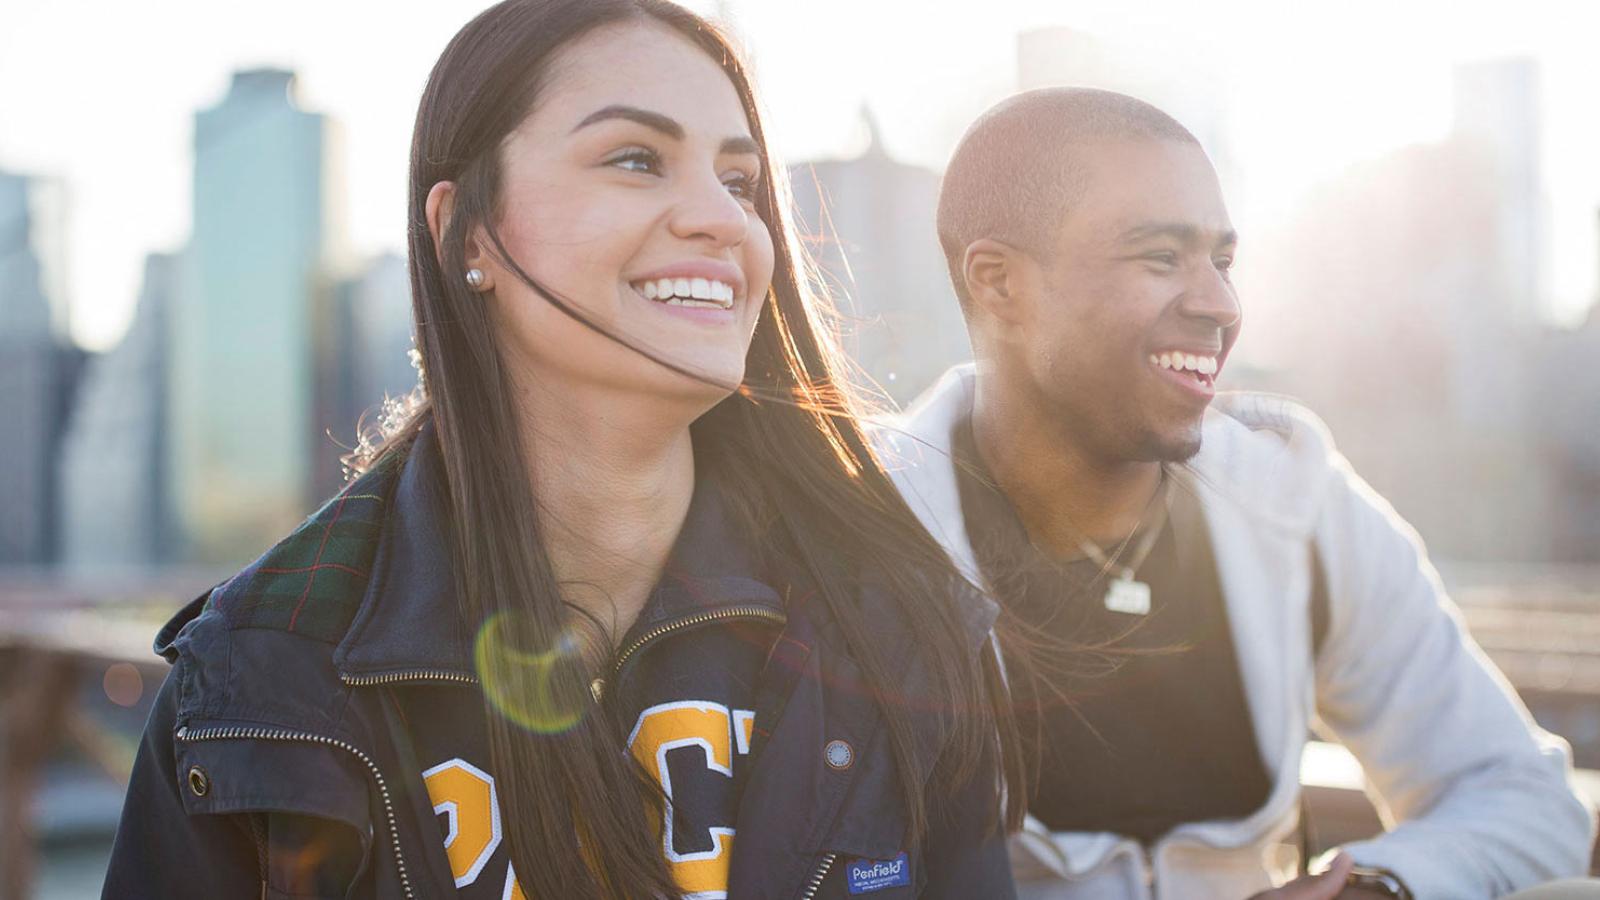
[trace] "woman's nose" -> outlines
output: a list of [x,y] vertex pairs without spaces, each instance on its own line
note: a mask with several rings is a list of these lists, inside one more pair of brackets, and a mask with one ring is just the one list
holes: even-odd
[[715,175],[707,175],[693,179],[693,183],[684,186],[670,220],[671,228],[677,236],[687,239],[710,241],[718,246],[737,246],[745,239],[748,229],[747,210]]

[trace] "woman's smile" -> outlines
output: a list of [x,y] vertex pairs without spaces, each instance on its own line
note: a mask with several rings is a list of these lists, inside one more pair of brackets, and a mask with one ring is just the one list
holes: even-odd
[[736,321],[735,308],[747,299],[744,275],[738,267],[728,262],[708,259],[688,260],[649,270],[641,276],[628,279],[628,286],[632,292],[663,312],[706,324],[727,324]]

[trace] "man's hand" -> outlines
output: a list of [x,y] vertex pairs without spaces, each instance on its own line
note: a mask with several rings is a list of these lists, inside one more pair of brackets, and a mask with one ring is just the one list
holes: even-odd
[[1345,853],[1341,852],[1335,856],[1328,869],[1320,874],[1298,878],[1278,888],[1253,895],[1249,900],[1332,900],[1340,896],[1355,861]]

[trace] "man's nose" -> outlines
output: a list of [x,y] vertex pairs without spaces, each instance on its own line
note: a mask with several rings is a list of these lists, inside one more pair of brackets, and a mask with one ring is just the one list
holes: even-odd
[[1224,270],[1208,263],[1195,277],[1181,299],[1180,309],[1187,316],[1209,320],[1222,329],[1232,328],[1240,321],[1241,309],[1235,288]]

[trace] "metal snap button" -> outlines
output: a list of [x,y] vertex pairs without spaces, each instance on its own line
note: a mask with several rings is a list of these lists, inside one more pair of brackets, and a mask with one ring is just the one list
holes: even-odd
[[826,745],[824,751],[825,761],[829,767],[838,770],[848,769],[852,764],[854,756],[853,750],[849,744],[842,740],[833,740]]
[[193,794],[198,797],[203,797],[208,793],[210,785],[209,775],[197,765],[191,767],[188,771],[188,783]]

